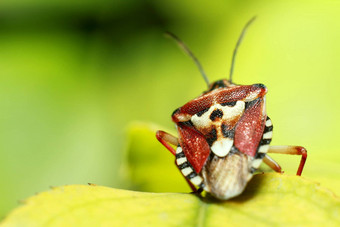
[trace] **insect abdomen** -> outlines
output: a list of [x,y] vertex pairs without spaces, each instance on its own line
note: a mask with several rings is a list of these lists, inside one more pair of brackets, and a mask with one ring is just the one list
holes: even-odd
[[206,165],[202,168],[202,174],[204,181],[205,187],[204,189],[210,193],[215,197],[219,199],[225,200],[236,196],[242,193],[247,183],[251,179],[252,175],[250,171],[250,163],[252,158],[247,155],[237,151],[229,153],[226,157],[221,158],[215,155],[207,161]]
[[272,137],[273,126],[269,117],[267,117],[263,134],[259,145],[255,157],[252,157],[239,151],[237,148],[233,147],[226,157],[221,158],[213,154],[212,153],[202,170],[201,174],[204,180],[205,190],[210,193],[216,198],[224,200],[237,196],[243,192],[248,182],[252,177],[254,172],[258,169],[264,157],[268,150]]

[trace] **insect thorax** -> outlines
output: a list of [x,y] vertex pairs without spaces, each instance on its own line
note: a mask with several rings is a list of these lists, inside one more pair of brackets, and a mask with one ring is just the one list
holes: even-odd
[[245,107],[245,102],[241,101],[236,101],[238,102],[233,102],[221,104],[216,104],[196,114],[191,117],[191,121],[194,127],[204,135],[211,149],[214,154],[220,157],[225,157],[230,150],[233,144],[235,126],[241,117],[244,111]]

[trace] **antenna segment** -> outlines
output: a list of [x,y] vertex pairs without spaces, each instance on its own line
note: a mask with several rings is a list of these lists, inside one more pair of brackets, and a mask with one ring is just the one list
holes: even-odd
[[231,65],[229,78],[229,82],[232,83],[232,77],[234,69],[235,60],[237,52],[238,49],[248,28],[256,18],[256,16],[254,16],[254,17],[250,19],[244,27],[241,33],[237,42],[233,53]]
[[208,78],[203,69],[203,68],[200,63],[194,55],[190,50],[185,44],[182,40],[181,40],[175,35],[169,32],[166,32],[165,34],[166,36],[171,38],[175,40],[178,45],[186,54],[190,56],[195,63],[199,70],[203,78],[208,86],[209,88],[209,83],[210,85]]

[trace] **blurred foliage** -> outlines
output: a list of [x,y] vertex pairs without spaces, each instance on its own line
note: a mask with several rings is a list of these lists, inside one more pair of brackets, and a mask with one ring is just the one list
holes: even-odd
[[[338,89],[340,68],[339,62],[340,50],[340,2],[335,0],[294,1],[290,0],[228,1],[222,0],[212,1],[207,4],[203,0],[195,1],[141,1],[133,0],[127,1],[89,0],[81,1],[1,0],[0,5],[0,152],[0,177],[2,181],[0,211],[1,218],[22,199],[55,185],[94,183],[108,186],[125,187],[126,183],[120,177],[122,167],[123,151],[128,146],[124,134],[124,128],[133,120],[153,121],[170,128],[170,114],[175,109],[201,93],[205,85],[193,63],[179,51],[175,44],[162,36],[164,31],[172,31],[185,41],[201,61],[211,80],[225,78],[229,69],[231,54],[240,31],[245,23],[254,15],[258,15],[258,19],[250,29],[238,53],[234,77],[237,84],[263,83],[268,87],[267,108],[275,129],[273,141],[274,145],[289,144],[306,146],[309,153],[304,176],[319,181],[324,185],[338,191],[340,187],[339,168],[340,154],[337,141],[340,126],[339,113],[340,106]],[[277,156],[277,160],[287,169],[293,169],[299,161],[291,157]]]
[[212,198],[200,198],[194,194],[172,193],[150,193],[121,190],[100,186],[71,185],[54,188],[49,191],[43,192],[24,201],[22,206],[10,213],[0,226],[124,226],[220,226],[224,224],[235,226],[250,226],[254,225],[269,226],[337,226],[340,222],[340,200],[327,190],[314,183],[297,176],[288,176],[275,173],[273,174],[260,174],[255,176],[241,196],[226,202],[217,201]]
[[191,192],[190,188],[176,166],[174,156],[157,141],[157,143],[151,142],[155,140],[155,131],[162,128],[160,126],[139,122],[132,122],[129,127],[129,144],[128,148],[121,171],[125,176],[125,182],[131,183],[127,187],[134,190],[153,192]]

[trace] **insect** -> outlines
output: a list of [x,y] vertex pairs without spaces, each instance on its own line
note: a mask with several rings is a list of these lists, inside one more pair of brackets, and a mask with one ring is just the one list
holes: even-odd
[[200,63],[185,44],[173,34],[168,33],[194,61],[208,85],[208,89],[199,96],[174,111],[171,118],[176,125],[178,133],[178,138],[163,131],[157,131],[156,137],[176,158],[175,163],[194,192],[206,191],[218,199],[225,200],[241,195],[249,181],[262,162],[266,164],[276,172],[282,173],[281,168],[267,153],[275,153],[301,155],[301,160],[296,174],[301,175],[307,156],[307,150],[300,146],[269,146],[272,139],[273,124],[266,112],[265,97],[268,89],[262,84],[240,85],[233,83],[232,77],[235,58],[238,48],[249,25],[254,21],[255,16],[244,27],[238,40],[233,53],[229,79],[225,79],[210,83]]

